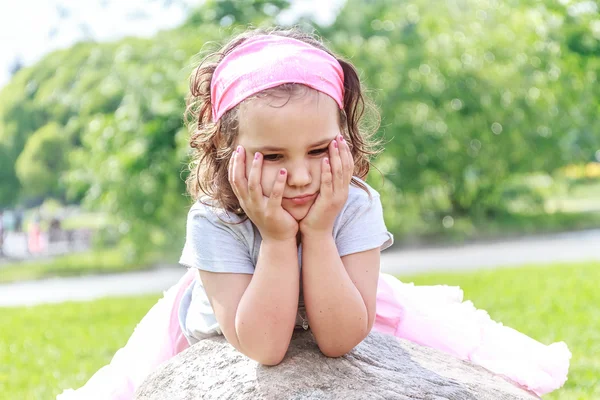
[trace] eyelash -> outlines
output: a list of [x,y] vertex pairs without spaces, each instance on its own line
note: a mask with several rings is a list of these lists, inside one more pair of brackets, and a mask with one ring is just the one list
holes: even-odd
[[[277,161],[283,156],[279,154],[270,154],[268,155],[264,155],[263,158],[266,161]],[[323,148],[310,151],[309,154],[312,155],[320,155],[328,151],[328,146]]]

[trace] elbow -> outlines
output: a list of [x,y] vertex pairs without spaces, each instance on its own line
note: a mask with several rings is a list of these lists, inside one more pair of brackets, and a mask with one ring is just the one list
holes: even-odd
[[254,357],[254,360],[258,362],[259,364],[267,366],[275,366],[279,364],[283,361],[284,358],[286,353],[284,352],[270,352],[272,353],[259,355],[256,357]]
[[332,358],[336,358],[341,357],[345,355],[351,351],[355,347],[362,342],[366,336],[361,336],[350,340],[346,340],[342,342],[331,342],[326,344],[322,344],[318,343],[318,346],[323,355]]
[[[281,363],[285,357],[291,340],[291,331],[284,336],[279,332],[262,332],[255,329],[244,329],[245,325],[236,321],[236,337],[238,340],[238,345],[237,349],[246,356],[262,365],[269,366],[275,366]],[[250,323],[245,326],[251,326]]]
[[254,344],[243,344],[238,340],[234,346],[236,349],[247,357],[257,362],[262,365],[269,366],[274,366],[280,364],[283,360],[287,352],[287,346],[269,346],[271,345],[262,346]]
[[331,338],[331,340],[320,340],[315,336],[319,348],[323,355],[332,358],[342,357],[351,351],[368,336],[369,331],[361,329],[360,332],[356,332],[352,335],[343,338],[339,337]]
[[323,347],[319,346],[321,353],[327,357],[333,358],[337,358],[341,357],[345,355],[355,347],[353,346],[352,348],[348,349],[344,349],[339,347],[335,348],[328,348],[324,346]]
[[266,348],[256,349],[253,351],[247,351],[243,348],[238,348],[239,351],[246,356],[262,365],[269,366],[275,366],[281,363],[285,357],[287,351],[287,347],[282,349],[282,346],[276,347],[267,346]]

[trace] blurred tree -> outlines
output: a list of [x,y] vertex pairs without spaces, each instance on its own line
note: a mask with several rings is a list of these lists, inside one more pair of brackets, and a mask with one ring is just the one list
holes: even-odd
[[[524,0],[463,0],[433,3],[425,0],[348,0],[333,26],[318,28],[333,47],[357,66],[383,113],[381,133],[387,141],[385,153],[376,162],[390,184],[382,188],[390,228],[398,233],[422,223],[439,226],[446,216],[492,218],[507,211],[503,184],[524,173],[551,172],[571,162],[590,161],[600,146],[600,135],[597,123],[600,21],[597,8],[585,8],[582,3]],[[183,215],[188,211],[184,183],[189,137],[181,121],[190,72],[202,54],[212,49],[211,42],[219,42],[249,26],[267,26],[291,3],[286,0],[207,0],[180,28],[161,32],[151,39],[129,38],[105,44],[82,42],[68,49],[53,52],[33,66],[20,69],[0,93],[0,207],[31,196],[64,193],[73,201],[82,201],[87,207],[108,213],[120,221],[119,230],[132,249],[143,250],[181,240]],[[43,148],[52,145],[52,158]]]
[[27,196],[32,197],[52,196],[63,197],[63,186],[60,181],[60,177],[67,167],[66,157],[70,149],[68,137],[64,135],[63,129],[54,121],[37,130],[28,140],[16,163],[16,174]]
[[[17,169],[5,169],[0,201],[14,202],[18,197],[57,195],[65,190],[69,199],[83,202],[89,208],[106,212],[120,222],[118,228],[131,250],[144,251],[175,241],[179,246],[185,226],[182,222],[189,207],[185,194],[185,170],[188,160],[188,134],[183,125],[184,98],[188,88],[188,77],[194,65],[200,60],[199,51],[208,52],[207,42],[219,42],[244,25],[262,26],[273,22],[273,16],[289,5],[287,1],[213,1],[205,2],[181,28],[161,32],[151,39],[128,38],[112,43],[80,43],[68,49],[54,52],[33,66],[22,69],[0,93],[0,142],[6,147],[0,148],[0,163],[11,165],[16,162]],[[11,183],[13,192],[4,189],[4,182]]]
[[242,28],[248,25],[259,26],[272,25],[277,14],[290,6],[290,0],[207,0],[203,6],[192,13],[188,19],[186,24],[192,26],[198,26],[205,23],[214,24],[216,23],[221,26],[227,27],[235,24]]
[[70,155],[70,169],[67,178],[71,195],[84,194],[83,201],[87,206],[108,212],[119,220],[119,231],[132,250],[143,251],[170,244],[170,240],[180,241],[182,230],[181,217],[186,211],[185,186],[181,176],[185,162],[187,133],[181,124],[184,107],[185,83],[190,70],[182,68],[206,40],[216,40],[218,32],[211,24],[195,29],[189,28],[171,32],[163,32],[152,40],[126,39],[109,46],[95,46],[87,61],[94,65],[79,72],[80,78],[69,94],[78,95],[79,113],[69,119],[78,133],[80,145]]
[[15,166],[14,160],[11,154],[11,149],[3,143],[0,143],[0,205],[8,205],[13,203],[18,195],[20,190],[20,185],[14,170]]
[[[382,132],[388,141],[385,152],[378,164],[397,189],[392,195],[409,201],[411,197],[420,199],[420,210],[439,222],[448,214],[456,216],[477,215],[489,218],[507,211],[501,194],[504,182],[517,174],[541,171],[549,173],[571,162],[580,162],[590,157],[600,144],[600,131],[590,112],[596,108],[594,81],[596,74],[582,68],[582,58],[571,51],[573,35],[565,40],[565,8],[547,8],[543,2],[500,2],[492,0],[465,0],[433,3],[425,0],[401,1],[394,0],[376,1],[348,0],[333,26],[321,29],[337,49],[347,56],[360,68],[382,111]],[[598,23],[596,12],[591,18]],[[399,229],[400,220],[394,227]]]

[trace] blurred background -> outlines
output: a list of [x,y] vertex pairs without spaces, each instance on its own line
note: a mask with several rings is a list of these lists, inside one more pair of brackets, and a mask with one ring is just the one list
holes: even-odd
[[568,0],[456,0],[452,1],[400,0],[271,1],[183,0],[23,0],[0,6],[0,196],[0,308],[0,392],[11,398],[52,398],[66,387],[81,385],[123,345],[135,325],[164,290],[183,273],[176,265],[185,237],[185,217],[192,201],[185,193],[188,157],[188,134],[182,119],[189,75],[203,53],[250,26],[295,25],[320,34],[332,50],[353,62],[383,118],[378,133],[386,149],[376,160],[368,182],[381,193],[387,227],[395,234],[396,246],[383,256],[383,270],[422,284],[460,284],[471,299],[498,319],[545,342],[564,340],[574,349],[573,370],[566,388],[548,398],[600,398],[600,360],[594,354],[600,354],[600,298],[592,284],[600,280],[600,129],[598,122],[600,86],[600,2]]

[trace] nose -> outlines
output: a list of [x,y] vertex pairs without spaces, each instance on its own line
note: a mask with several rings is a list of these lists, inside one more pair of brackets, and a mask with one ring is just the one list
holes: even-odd
[[312,179],[308,163],[303,160],[298,162],[293,163],[287,166],[288,173],[288,177],[287,182],[289,186],[303,187],[311,183]]

